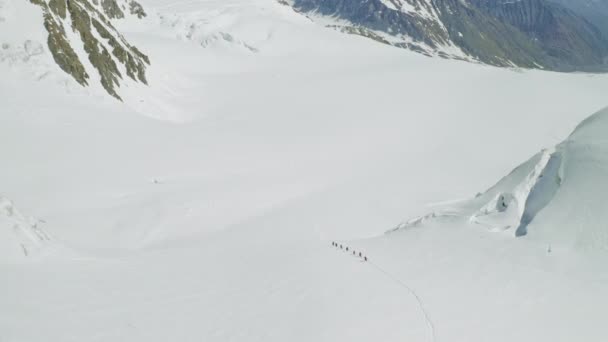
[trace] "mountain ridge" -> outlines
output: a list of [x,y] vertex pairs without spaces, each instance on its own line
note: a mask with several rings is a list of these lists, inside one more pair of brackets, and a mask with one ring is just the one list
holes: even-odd
[[[122,100],[118,90],[127,78],[136,83],[147,84],[146,69],[150,64],[150,58],[129,42],[115,27],[111,20],[120,20],[131,17],[137,20],[147,16],[141,4],[133,0],[31,0],[26,4],[17,4],[15,0],[7,0],[0,4],[0,29],[6,33],[0,36],[1,47],[0,60],[19,61],[23,64],[29,64],[32,56],[37,56],[46,61],[36,78],[43,78],[54,70],[53,63],[83,88],[98,82],[106,92],[118,100]],[[27,24],[21,24],[22,18],[27,18]]]
[[356,0],[294,0],[290,3],[296,10],[308,14],[345,21],[359,32],[362,28],[383,36],[391,45],[408,48],[429,55],[470,60],[503,67],[539,68],[557,71],[606,70],[608,59],[608,41],[595,26],[577,14],[559,5],[542,0],[524,0],[515,2],[478,0],[371,0],[363,2]]

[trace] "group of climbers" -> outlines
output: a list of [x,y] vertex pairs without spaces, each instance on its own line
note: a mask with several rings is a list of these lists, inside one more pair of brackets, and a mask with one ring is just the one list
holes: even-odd
[[[349,247],[348,246],[344,246],[341,244],[336,243],[338,242],[332,242],[332,246],[337,248],[344,249],[348,252],[349,251]],[[368,260],[366,255],[365,257],[362,253],[363,252],[359,252],[358,255],[358,257],[363,258],[363,261],[367,261]],[[357,252],[354,250],[352,250],[352,254],[355,256],[357,256]]]

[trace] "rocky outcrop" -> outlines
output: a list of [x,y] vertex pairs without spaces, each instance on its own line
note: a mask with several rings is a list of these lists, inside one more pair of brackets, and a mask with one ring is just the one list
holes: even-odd
[[[125,17],[125,12],[129,13],[136,16],[141,19],[146,16],[146,14],[142,6],[137,2],[133,0],[129,1],[124,1],[120,3],[116,0],[101,0],[101,4],[103,11],[109,19],[121,19]],[[94,0],[96,5],[98,0]]]
[[[144,17],[145,13],[140,5],[134,1],[120,2],[113,0],[103,0],[99,3],[85,0],[30,0],[42,8],[44,20],[44,25],[48,33],[48,46],[53,58],[59,67],[83,86],[89,85],[91,77],[91,72],[97,72],[102,86],[108,93],[116,98],[121,99],[117,90],[125,74],[134,81],[147,84],[146,75],[146,68],[150,63],[149,58],[135,47],[128,43],[112,24],[110,19],[124,18],[125,14],[124,10],[138,17]],[[82,58],[87,58],[89,63],[95,70],[87,70]],[[86,56],[80,56],[77,52],[76,45],[83,50]]]
[[[400,37],[407,38],[402,40],[384,39],[388,44],[401,45],[426,54],[433,51],[438,51],[440,46],[450,45],[449,35],[438,19],[436,11],[425,2],[421,2],[417,0],[387,0],[373,0],[365,1],[343,0],[296,0],[293,5],[298,11],[318,14],[347,20],[353,26],[335,25],[342,31],[377,38],[382,37],[377,33],[373,35],[372,31],[385,33],[393,37]],[[406,4],[413,9],[417,7],[418,11],[408,11],[404,8]],[[429,15],[419,15],[423,11]]]

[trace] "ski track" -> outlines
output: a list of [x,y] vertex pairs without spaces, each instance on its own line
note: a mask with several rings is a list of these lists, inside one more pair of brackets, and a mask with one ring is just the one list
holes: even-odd
[[431,340],[433,342],[437,342],[435,330],[435,326],[421,298],[415,290],[414,290],[404,282],[387,271],[375,263],[374,263],[369,260],[367,262],[371,265],[377,270],[395,282],[399,285],[407,290],[410,295],[414,297],[418,305],[419,309],[423,315],[429,329]]
[[[387,277],[398,285],[406,290],[415,300],[418,306],[419,310],[422,314],[429,330],[430,336],[430,341],[435,342],[437,341],[435,329],[435,326],[428,312],[425,307],[424,303],[422,299],[413,288],[408,285],[403,281],[386,270],[377,264],[373,262],[368,257],[367,261],[362,261],[362,262],[368,263],[375,269]],[[332,246],[332,248],[337,249],[337,246]],[[346,249],[346,253],[347,251],[350,256],[350,251]],[[350,248],[349,246],[345,246],[346,248]],[[351,248],[352,251],[356,251],[355,250]],[[344,251],[341,247],[340,250]]]

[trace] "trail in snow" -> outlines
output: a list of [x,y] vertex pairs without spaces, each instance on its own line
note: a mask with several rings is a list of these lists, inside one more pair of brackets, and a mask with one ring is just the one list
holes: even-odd
[[396,277],[389,272],[385,270],[377,264],[373,262],[368,259],[368,263],[374,267],[377,270],[382,273],[389,278],[408,291],[415,299],[421,312],[424,316],[426,322],[430,332],[431,341],[435,342],[437,341],[435,331],[435,327],[433,322],[428,313],[420,296],[413,289],[400,279]]
[[[412,288],[403,281],[386,270],[377,264],[373,262],[366,256],[365,262],[369,264],[401,287],[407,290],[408,292],[416,301],[419,309],[423,315],[428,328],[430,333],[431,341],[436,342],[437,340],[435,332],[435,326],[428,312],[425,307],[424,303],[422,299],[413,288]],[[346,252],[353,251],[353,255],[357,257],[357,255],[354,249],[349,250],[349,246],[344,245]],[[338,244],[331,247],[338,249],[338,245],[340,246],[339,249],[342,250],[342,244]]]

